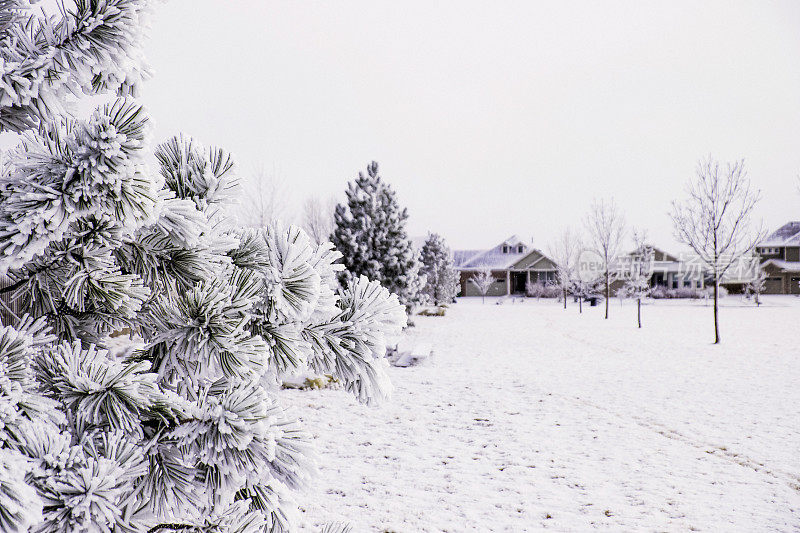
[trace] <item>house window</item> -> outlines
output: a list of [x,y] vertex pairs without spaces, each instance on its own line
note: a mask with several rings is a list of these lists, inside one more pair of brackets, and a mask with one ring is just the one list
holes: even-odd
[[496,283],[505,283],[505,278],[497,278],[496,281]]
[[524,246],[520,245],[518,247],[518,253],[523,253],[523,247]]
[[502,252],[505,254],[508,253],[508,246],[504,245],[502,248]]
[[688,280],[684,280],[683,286],[685,287],[683,288],[692,288],[692,284],[693,285],[692,281],[687,279]]

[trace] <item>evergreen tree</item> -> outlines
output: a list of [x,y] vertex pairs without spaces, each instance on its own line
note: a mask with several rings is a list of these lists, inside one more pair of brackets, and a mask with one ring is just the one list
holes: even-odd
[[374,161],[367,168],[367,174],[360,173],[355,181],[348,184],[346,204],[337,204],[335,212],[335,228],[331,238],[334,245],[343,255],[343,260],[346,270],[340,277],[342,281],[363,275],[370,279],[380,281],[382,285],[397,295],[402,303],[410,305],[416,302],[422,285],[419,275],[419,262],[411,242],[407,237],[405,226],[408,216],[407,210],[399,206],[394,190],[378,176],[378,163]]
[[421,257],[422,264],[421,273],[425,279],[425,285],[422,290],[425,298],[436,305],[444,303],[451,303],[459,291],[459,274],[455,271],[450,251],[442,237],[430,232],[422,248]]
[[[205,149],[187,137],[175,137],[155,149],[159,172],[148,169],[149,119],[142,107],[125,96],[99,108],[85,121],[66,116],[56,104],[65,92],[129,92],[132,73],[145,71],[138,63],[138,31],[147,1],[81,0],[57,22],[26,13],[21,3],[0,0],[0,18],[5,62],[0,110],[1,130],[23,132],[20,145],[7,155],[0,177],[0,272],[13,281],[8,290],[31,314],[0,328],[0,531],[235,532],[288,531],[296,511],[292,492],[313,474],[309,436],[276,401],[275,392],[283,374],[308,368],[333,375],[364,403],[388,395],[384,338],[405,325],[405,314],[396,297],[374,281],[353,277],[336,293],[339,253],[328,243],[315,246],[299,228],[276,225],[259,229],[239,229],[225,212],[236,191],[235,163],[223,149]],[[126,330],[140,342],[126,345],[110,336]]]

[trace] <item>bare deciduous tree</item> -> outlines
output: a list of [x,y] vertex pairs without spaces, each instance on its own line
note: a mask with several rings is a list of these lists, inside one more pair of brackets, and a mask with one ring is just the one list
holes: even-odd
[[589,238],[589,246],[591,250],[597,257],[604,282],[605,310],[605,320],[609,315],[609,307],[610,287],[612,274],[611,270],[614,262],[620,251],[625,233],[625,220],[613,199],[608,202],[604,200],[595,201],[585,222],[586,228]]
[[630,257],[630,263],[627,267],[624,289],[625,293],[637,301],[637,319],[638,327],[642,328],[641,313],[641,301],[651,292],[650,281],[652,273],[654,250],[647,242],[646,232],[634,230],[633,237],[635,248]]
[[754,302],[758,307],[761,304],[760,297],[766,289],[766,281],[768,276],[758,260],[755,266],[752,278],[747,283],[745,287],[745,295],[753,295]]
[[698,162],[695,179],[687,184],[687,196],[682,202],[674,201],[671,215],[675,228],[676,237],[691,248],[711,272],[713,279],[715,344],[720,342],[718,301],[720,280],[728,269],[749,254],[764,234],[761,227],[753,228],[751,218],[753,210],[760,197],[760,191],[752,189],[742,160],[727,164],[723,170],[720,164],[710,157]]
[[274,171],[270,172],[265,167],[261,166],[248,177],[242,180],[242,198],[240,214],[240,219],[244,225],[252,227],[264,227],[277,220],[286,218],[288,214],[288,208],[290,196],[290,190],[285,181]]
[[313,196],[306,199],[303,205],[302,220],[302,224],[304,228],[309,235],[318,244],[329,241],[335,225],[334,218],[335,207],[337,203],[335,198],[331,197],[325,200],[317,196]]
[[555,263],[557,270],[557,283],[562,292],[564,300],[564,309],[567,309],[567,298],[572,289],[575,284],[577,273],[579,259],[582,248],[582,244],[578,234],[568,227],[562,232],[557,240],[549,246],[548,251],[549,258]]
[[474,284],[482,296],[482,303],[485,303],[485,297],[492,285],[497,279],[493,277],[491,269],[487,267],[482,267],[479,271],[470,278],[470,282]]

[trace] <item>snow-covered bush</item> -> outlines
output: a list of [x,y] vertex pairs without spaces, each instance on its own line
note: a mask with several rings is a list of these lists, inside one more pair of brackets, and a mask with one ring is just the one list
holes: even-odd
[[[22,9],[0,18],[5,40],[22,32],[43,32],[32,51],[42,57],[11,62],[6,40],[4,83],[14,86],[41,63],[43,71],[18,87],[31,92],[24,100],[0,99],[0,127],[5,131],[25,131],[17,148],[9,153],[0,174],[0,274],[9,276],[14,297],[30,315],[0,329],[0,531],[233,532],[288,531],[297,512],[291,491],[307,482],[314,471],[309,438],[295,419],[276,402],[275,393],[284,374],[307,369],[330,375],[365,403],[385,398],[391,387],[385,371],[385,336],[400,332],[406,315],[396,296],[366,277],[353,278],[337,293],[338,254],[330,243],[315,246],[302,230],[277,224],[262,229],[241,229],[225,213],[237,186],[234,161],[223,149],[205,149],[186,137],[174,137],[154,150],[160,172],[149,169],[149,116],[135,101],[122,97],[100,107],[85,121],[55,114],[64,91],[115,91],[128,86],[138,54],[134,36],[147,1],[80,1],[61,25],[27,18]],[[127,329],[143,341],[136,350],[110,350],[109,334]]]
[[693,288],[687,288],[682,288],[672,289],[673,298],[682,299],[695,299],[702,298],[703,294],[701,290]]
[[706,297],[709,291],[695,288],[678,288],[674,289],[661,286],[656,286],[650,292],[650,297],[654,299],[698,299]]
[[560,285],[552,283],[534,282],[526,282],[526,297],[545,298],[562,298],[562,288]]
[[660,285],[653,288],[650,293],[650,297],[654,299],[665,299],[669,298],[668,294],[671,289]]
[[[718,298],[723,298],[728,296],[730,291],[725,287],[720,285],[718,288]],[[704,297],[706,294],[709,298],[713,298],[713,286],[707,288],[701,293]]]

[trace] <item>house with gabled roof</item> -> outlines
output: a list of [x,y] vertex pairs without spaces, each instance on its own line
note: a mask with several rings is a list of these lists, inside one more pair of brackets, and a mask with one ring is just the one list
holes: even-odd
[[[652,255],[648,269],[650,273],[649,284],[652,288],[661,287],[669,289],[677,289],[681,288],[698,289],[704,288],[705,278],[709,275],[697,257],[678,257],[646,243],[646,247]],[[626,279],[626,274],[630,271],[633,261],[642,254],[642,250],[637,249],[622,257],[617,261],[616,268],[617,272],[616,279],[611,285],[612,293],[622,288]]]
[[785,224],[774,232],[756,246],[756,252],[760,258],[762,267],[767,275],[765,291],[768,294],[800,294],[800,221],[792,221]]
[[455,269],[460,272],[461,296],[480,296],[478,289],[468,280],[484,269],[490,269],[496,280],[487,294],[491,296],[502,296],[514,294],[524,294],[528,282],[552,283],[556,281],[556,265],[544,253],[522,241],[518,236],[514,235],[493,247],[486,250],[454,250],[453,255]]

